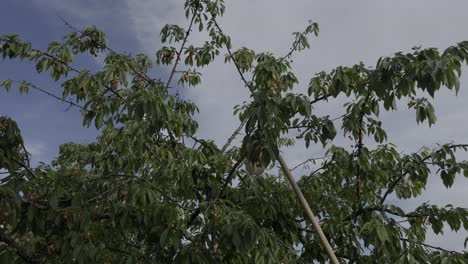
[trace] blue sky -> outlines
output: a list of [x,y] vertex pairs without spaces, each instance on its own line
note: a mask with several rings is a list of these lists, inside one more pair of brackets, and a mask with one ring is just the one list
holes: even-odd
[[[60,41],[64,35],[70,33],[70,29],[61,21],[60,16],[79,28],[95,25],[106,32],[115,50],[136,53],[141,52],[139,42],[132,34],[128,23],[125,4],[118,5],[118,1],[77,1],[66,3],[62,3],[50,1],[21,1],[7,0],[3,3],[5,8],[0,17],[0,34],[17,34],[24,40],[31,41],[36,48],[46,49],[48,44],[54,40]],[[32,153],[34,161],[49,161],[57,154],[59,144],[70,141],[84,143],[95,139],[96,131],[92,128],[83,128],[79,111],[73,107],[68,110],[68,105],[60,102],[37,91],[31,90],[30,96],[22,96],[15,92],[7,94],[0,90],[0,114],[9,116],[18,122],[26,142],[28,150]],[[53,83],[48,76],[35,73],[35,67],[33,63],[13,61],[1,61],[0,66],[0,79],[26,80],[57,95],[61,94],[60,83]],[[74,63],[80,68],[98,69],[100,61],[92,59],[78,59]],[[84,13],[74,13],[77,9],[73,11],[74,7],[81,7]]]
[[[320,37],[311,41],[311,49],[293,57],[293,67],[299,78],[301,87],[306,87],[309,79],[318,71],[331,69],[339,65],[350,65],[362,61],[371,66],[381,56],[388,56],[397,51],[410,51],[411,47],[416,46],[444,48],[463,40],[468,40],[467,19],[468,2],[464,0],[441,1],[431,0],[359,1],[263,0],[227,1],[227,14],[220,22],[226,33],[231,35],[234,48],[246,46],[259,52],[267,50],[279,55],[288,51],[292,39],[291,32],[302,30],[310,18],[321,25]],[[51,41],[60,39],[70,31],[58,18],[58,14],[79,28],[94,25],[105,31],[113,49],[135,53],[145,52],[152,57],[160,46],[158,33],[165,23],[187,25],[182,11],[183,1],[143,0],[102,1],[80,0],[53,0],[31,1],[3,0],[0,21],[0,34],[16,33],[40,48],[44,48]],[[20,96],[14,92],[7,94],[0,90],[0,115],[8,115],[15,119],[22,130],[26,143],[36,160],[48,161],[56,155],[59,144],[70,141],[79,142],[90,142],[96,134],[95,130],[82,127],[79,112],[72,108],[66,112],[67,106],[34,91],[28,96]],[[457,98],[451,92],[441,92],[435,103],[438,122],[431,130],[425,125],[416,126],[414,112],[405,110],[405,104],[401,103],[403,111],[383,114],[382,118],[390,140],[398,145],[403,151],[416,151],[423,145],[431,146],[452,141],[468,144],[468,86],[468,68],[464,67],[465,74],[461,81],[461,90]],[[200,134],[222,144],[238,125],[238,119],[232,116],[232,107],[248,98],[248,94],[231,65],[225,65],[220,59],[213,66],[203,69],[203,84],[199,87],[182,89],[184,96],[196,102],[200,108]],[[403,206],[409,208],[425,200],[441,205],[449,203],[468,208],[468,199],[464,193],[468,186],[468,181],[459,177],[454,188],[448,191],[441,186],[440,178],[432,177],[429,181],[427,194],[417,200],[409,201]],[[0,61],[0,80],[8,78],[30,81],[42,88],[57,94],[61,94],[60,85],[52,82],[46,77],[35,74],[33,64],[5,61]],[[291,167],[312,156],[320,156],[323,151],[319,147],[306,150],[300,147],[285,150],[285,156]],[[468,232],[450,234],[442,238],[428,237],[431,243],[459,250],[463,248],[463,241]],[[334,103],[320,106],[317,110],[335,116],[342,114],[344,99]],[[99,59],[77,60],[77,68],[91,67],[96,69],[100,66]],[[196,45],[204,40],[204,34],[193,34],[189,43]],[[153,75],[165,79],[165,69],[156,69]],[[338,139],[337,144],[346,144]]]

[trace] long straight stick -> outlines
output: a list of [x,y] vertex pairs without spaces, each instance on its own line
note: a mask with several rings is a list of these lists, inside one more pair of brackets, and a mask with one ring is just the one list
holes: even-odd
[[294,191],[298,197],[302,206],[306,212],[308,217],[312,223],[319,236],[322,243],[333,264],[340,264],[333,250],[321,228],[310,207],[302,192],[297,184],[294,179],[286,163],[280,154],[278,156],[278,160],[292,187]]

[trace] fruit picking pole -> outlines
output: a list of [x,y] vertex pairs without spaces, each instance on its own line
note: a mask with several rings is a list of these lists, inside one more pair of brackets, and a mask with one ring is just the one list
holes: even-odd
[[318,234],[323,245],[333,264],[340,264],[333,250],[321,228],[310,207],[302,192],[297,184],[294,179],[286,163],[280,154],[278,156],[278,160],[291,185],[299,200],[302,206],[306,212],[308,217],[311,221],[314,227]]

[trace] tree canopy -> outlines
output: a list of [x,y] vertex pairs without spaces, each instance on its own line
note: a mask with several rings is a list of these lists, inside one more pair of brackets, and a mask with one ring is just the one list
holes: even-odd
[[[32,88],[81,110],[83,125],[97,127],[99,134],[94,142],[87,144],[66,143],[60,146],[59,154],[52,162],[32,165],[17,124],[10,117],[0,117],[0,263],[324,263],[329,260],[316,232],[311,225],[284,175],[268,170],[261,176],[254,176],[245,169],[244,163],[273,168],[277,163],[282,147],[300,144],[310,149],[324,148],[327,154],[318,161],[312,157],[307,162],[318,162],[317,169],[297,176],[298,182],[338,258],[345,263],[466,263],[468,254],[426,244],[427,230],[442,235],[444,224],[455,231],[468,229],[468,210],[450,205],[443,207],[425,203],[408,212],[400,208],[403,200],[419,196],[424,192],[429,176],[437,174],[448,189],[453,185],[455,177],[468,176],[468,162],[457,159],[456,151],[467,151],[468,144],[450,142],[435,149],[424,147],[416,153],[402,153],[388,139],[379,116],[382,111],[397,111],[397,101],[407,102],[408,108],[414,109],[417,123],[427,122],[431,126],[436,122],[435,111],[428,97],[434,98],[440,89],[459,90],[462,65],[468,63],[468,40],[442,50],[416,48],[410,53],[399,52],[390,57],[383,57],[372,67],[359,63],[349,67],[340,66],[329,72],[321,72],[312,77],[306,93],[297,92],[298,80],[291,68],[291,54],[309,48],[309,36],[319,34],[319,25],[311,21],[302,32],[294,32],[291,50],[280,57],[268,52],[257,52],[245,47],[234,50],[229,36],[224,33],[218,21],[225,11],[224,1],[186,0],[184,12],[190,26],[166,25],[161,32],[162,46],[152,58],[143,54],[116,53],[107,41],[104,33],[93,26],[82,30],[69,25],[71,33],[42,51],[16,35],[0,35],[0,52],[4,60],[26,60],[34,63],[38,73],[48,74],[61,88],[62,94],[58,95],[27,81],[5,79],[0,83],[4,90],[16,89],[25,94]],[[199,70],[223,55],[250,92],[250,100],[235,107],[234,114],[239,117],[240,125],[223,147],[198,135],[194,116],[199,110],[194,103],[179,96],[179,88],[200,85],[202,76]],[[344,115],[335,118],[317,113],[318,103],[330,102],[339,98],[347,98]],[[102,68],[96,71],[78,68],[74,63],[75,56],[105,56]],[[190,32],[208,31],[206,42],[200,46],[189,45]],[[166,80],[151,77],[150,70],[162,65],[169,65],[171,70]],[[348,148],[334,144],[338,133],[350,138],[354,146]],[[244,131],[241,146],[231,146],[241,130]],[[402,201],[397,204],[389,201],[389,196]]]

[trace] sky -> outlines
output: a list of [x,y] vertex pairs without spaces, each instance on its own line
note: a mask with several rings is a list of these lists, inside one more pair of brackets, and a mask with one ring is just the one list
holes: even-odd
[[[444,48],[468,39],[467,17],[468,2],[464,0],[439,1],[431,0],[405,0],[383,1],[367,0],[345,1],[331,0],[325,1],[307,0],[226,0],[226,15],[218,20],[225,33],[231,36],[234,49],[245,46],[257,52],[269,51],[279,56],[284,55],[290,47],[293,40],[291,32],[303,30],[310,19],[320,24],[320,36],[311,40],[311,49],[293,56],[293,69],[300,81],[298,91],[305,91],[311,77],[323,70],[328,71],[340,65],[349,66],[363,61],[367,65],[374,65],[380,56],[389,56],[398,51],[408,52],[415,46]],[[59,15],[75,26],[81,28],[93,25],[106,32],[112,49],[133,53],[145,53],[151,56],[161,47],[159,33],[164,24],[188,25],[183,12],[184,0],[103,0],[99,1],[83,0],[33,0],[29,1],[3,0],[0,18],[0,34],[19,34],[22,39],[30,41],[39,48],[45,48],[50,41],[59,40],[70,31],[59,18]],[[79,111],[51,98],[33,91],[27,96],[0,91],[0,115],[7,115],[18,121],[28,149],[36,161],[49,161],[56,156],[59,144],[70,141],[84,143],[92,141],[97,133],[93,128],[82,128]],[[457,96],[447,90],[438,93],[434,104],[438,121],[434,127],[428,128],[427,124],[416,126],[415,112],[406,110],[403,102],[398,112],[383,113],[381,117],[389,139],[405,152],[414,152],[424,145],[432,147],[449,142],[468,143],[468,103],[468,73],[461,77],[461,89]],[[209,138],[222,145],[240,123],[232,114],[234,105],[248,99],[248,92],[231,64],[225,64],[222,57],[212,65],[202,69],[203,76],[202,85],[198,87],[182,88],[183,97],[198,103],[201,112],[197,117],[200,135]],[[425,201],[440,205],[450,204],[468,209],[468,198],[464,194],[468,186],[468,181],[461,176],[457,178],[453,188],[446,190],[437,176],[431,176],[424,196],[399,204],[405,208],[412,208]],[[57,94],[61,94],[60,85],[34,73],[34,64],[0,61],[0,80],[9,78],[30,81],[40,87]],[[468,232],[448,233],[443,237],[429,236],[428,243],[455,250],[462,250],[464,240]],[[310,157],[320,156],[324,151],[318,146],[308,150],[299,146],[284,150],[285,158],[291,167]],[[317,105],[316,111],[338,116],[343,113],[343,99],[333,103]],[[101,63],[99,58],[95,60],[77,60],[76,66],[98,69]],[[195,45],[201,43],[207,35],[193,33],[188,43]],[[153,70],[152,75],[166,79],[168,73],[163,69]],[[338,139],[337,144],[346,144]]]

